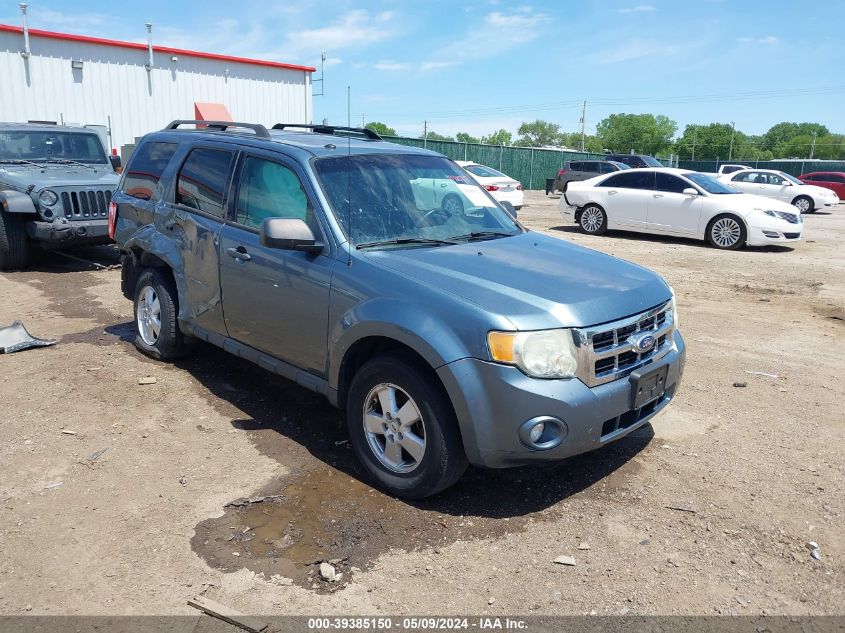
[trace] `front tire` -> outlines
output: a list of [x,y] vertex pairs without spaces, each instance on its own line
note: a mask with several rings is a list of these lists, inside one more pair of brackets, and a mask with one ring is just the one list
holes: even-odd
[[457,215],[463,213],[464,207],[462,200],[457,194],[449,194],[442,199],[441,207],[444,211],[451,216]]
[[23,219],[19,216],[0,212],[0,270],[5,270],[25,269],[29,262],[29,244]]
[[151,268],[144,271],[139,275],[135,290],[134,310],[136,331],[135,345],[142,352],[159,360],[165,360],[179,358],[188,354],[190,350],[185,337],[178,326],[178,295],[172,278],[164,274],[160,270]]
[[590,204],[583,208],[578,218],[578,222],[581,229],[585,234],[594,235],[601,235],[605,233],[607,229],[607,216],[604,210],[596,204]]
[[814,202],[810,197],[801,195],[803,196],[799,196],[792,201],[792,205],[796,207],[802,213],[811,213],[815,211]]
[[363,467],[380,488],[396,496],[409,499],[421,499],[432,495],[454,484],[465,471],[467,464],[454,411],[444,390],[431,371],[403,355],[391,354],[374,358],[361,367],[352,381],[347,402],[347,422],[352,446]]
[[740,248],[745,244],[747,237],[746,229],[744,223],[738,217],[731,215],[726,214],[715,217],[707,227],[707,240],[713,247],[724,250],[735,250]]

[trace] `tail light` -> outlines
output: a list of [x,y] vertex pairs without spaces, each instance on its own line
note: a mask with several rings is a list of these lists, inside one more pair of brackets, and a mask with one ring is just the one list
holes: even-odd
[[523,188],[521,184],[517,184],[516,186],[516,190],[521,191]]
[[499,186],[495,185],[486,185],[485,187],[487,191],[493,192],[499,190]]
[[117,206],[115,202],[111,201],[108,208],[108,234],[110,239],[114,241],[115,235],[116,224],[117,214]]
[[566,173],[569,170],[565,169],[560,169],[558,173],[558,175],[559,177]]

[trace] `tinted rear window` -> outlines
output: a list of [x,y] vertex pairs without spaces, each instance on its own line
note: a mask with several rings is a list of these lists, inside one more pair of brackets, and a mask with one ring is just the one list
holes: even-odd
[[134,151],[127,166],[121,190],[128,195],[145,200],[151,200],[157,184],[168,163],[174,154],[177,147],[176,143],[152,142],[143,144]]
[[228,178],[233,156],[231,152],[207,149],[193,149],[179,171],[175,201],[178,204],[220,217],[224,215],[223,206]]

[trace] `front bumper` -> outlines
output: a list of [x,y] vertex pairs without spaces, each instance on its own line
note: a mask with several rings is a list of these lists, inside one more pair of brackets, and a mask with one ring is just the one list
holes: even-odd
[[68,221],[63,217],[50,222],[44,221],[30,221],[26,223],[26,231],[31,240],[60,244],[79,244],[106,243],[111,241],[108,235],[108,224],[106,218],[93,220]]
[[[675,348],[661,359],[642,368],[648,371],[665,365],[667,370],[664,396],[638,410],[631,410],[631,381],[626,377],[590,389],[578,379],[560,380],[543,380],[530,378],[514,367],[468,358],[445,365],[438,369],[438,373],[452,400],[460,425],[466,455],[473,465],[490,468],[502,468],[538,461],[559,460],[599,448],[626,435],[645,424],[671,401],[679,385],[685,362],[685,345],[680,333],[674,332]],[[547,416],[562,420],[566,435],[560,444],[547,450],[538,450],[526,447],[519,439],[519,427],[529,419]]]
[[785,244],[794,243],[801,240],[804,224],[788,224],[785,228],[780,226],[769,228],[749,227],[746,245],[755,246]]

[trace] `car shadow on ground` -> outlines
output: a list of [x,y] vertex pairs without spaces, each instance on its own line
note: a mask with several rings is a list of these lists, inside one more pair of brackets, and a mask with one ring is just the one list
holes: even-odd
[[[327,465],[364,483],[363,489],[373,485],[357,461],[349,443],[344,414],[330,405],[325,398],[209,345],[201,344],[193,356],[178,362],[177,366],[189,372],[207,391],[207,398],[222,414],[230,416],[233,428],[248,432],[259,450],[292,470],[292,477],[303,477],[315,469]],[[548,464],[492,471],[470,468],[456,485],[429,499],[406,503],[417,508],[457,516],[474,516],[492,518],[516,517],[543,510],[593,485],[626,464],[652,441],[653,433],[651,426],[647,425],[629,436],[591,453]]]
[[31,260],[26,270],[30,272],[69,273],[109,268],[120,265],[120,252],[114,244],[98,245],[70,247],[52,249],[32,248],[30,256]]
[[[630,241],[695,246],[703,248],[713,248],[706,241],[690,238],[669,236],[646,233],[641,233],[622,231],[609,230],[600,237],[605,237]],[[791,252],[795,248],[791,246],[767,245],[761,246],[746,247],[740,250],[766,252]],[[550,230],[566,233],[572,233],[583,234],[578,226],[574,225],[561,225],[550,227]]]

